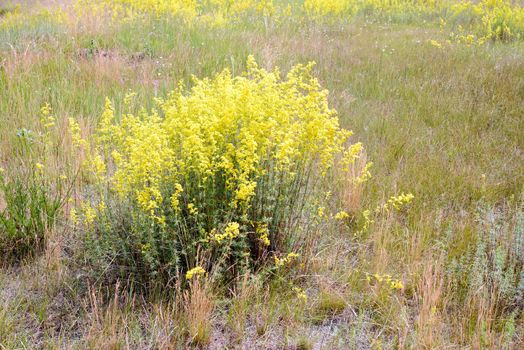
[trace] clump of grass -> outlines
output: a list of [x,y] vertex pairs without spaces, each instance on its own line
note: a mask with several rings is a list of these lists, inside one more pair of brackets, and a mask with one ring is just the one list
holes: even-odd
[[305,336],[302,336],[297,340],[296,345],[296,349],[299,350],[309,350],[313,349],[313,343],[309,338]]
[[204,281],[203,281],[198,278],[194,278],[190,285],[190,288],[184,292],[184,302],[185,318],[190,342],[195,345],[200,346],[205,346],[209,344],[211,336],[212,326],[212,318],[211,318],[214,307],[214,303],[209,290]]
[[0,197],[3,201],[4,208],[0,210],[0,251],[4,263],[18,262],[37,253],[42,251],[46,243],[48,234],[55,224],[59,211],[63,204],[63,198],[54,195],[49,185],[34,168],[25,172],[13,174],[8,179],[0,174]]
[[327,318],[333,317],[338,315],[342,313],[346,308],[347,304],[345,299],[341,295],[335,291],[322,290],[319,294],[318,297],[313,308],[313,318],[316,323],[321,323]]

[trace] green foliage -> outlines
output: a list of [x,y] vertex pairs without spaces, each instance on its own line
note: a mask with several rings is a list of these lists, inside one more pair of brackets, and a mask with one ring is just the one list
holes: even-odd
[[499,311],[505,313],[524,308],[524,202],[520,201],[513,210],[481,207],[478,214],[479,235],[474,245],[461,257],[451,259],[448,268],[448,275],[456,289],[463,291],[462,297],[479,295],[496,297]]
[[4,262],[20,261],[41,251],[45,245],[48,233],[54,226],[59,210],[63,204],[63,198],[59,195],[55,195],[48,181],[42,178],[39,169],[34,168],[27,170],[17,171],[6,178],[5,170],[0,176],[0,203],[3,202],[4,208],[0,210],[0,253]]
[[0,168],[0,251],[4,263],[19,262],[25,258],[33,256],[44,248],[49,234],[55,224],[60,210],[68,198],[71,189],[65,174],[57,175],[48,169],[52,152],[57,147],[53,139],[53,131],[56,126],[54,117],[49,106],[45,105],[40,110],[40,125],[41,131],[34,131],[24,128],[18,129],[15,134],[16,142],[7,169]]
[[322,323],[326,318],[333,317],[342,313],[345,309],[347,305],[345,301],[342,296],[335,291],[322,290],[319,295],[315,305],[314,305],[312,318],[315,323]]

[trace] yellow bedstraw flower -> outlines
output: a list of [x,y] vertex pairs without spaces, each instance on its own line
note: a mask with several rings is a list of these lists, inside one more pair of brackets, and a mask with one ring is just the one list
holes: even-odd
[[268,236],[268,233],[267,232],[265,233],[259,237],[262,242],[264,246],[268,247],[271,243]]
[[399,280],[394,280],[392,281],[391,281],[390,285],[392,289],[400,290],[404,288],[404,287],[403,283]]
[[76,226],[78,223],[78,221],[77,212],[75,208],[71,208],[70,210],[70,214],[69,214],[72,224]]
[[442,46],[438,41],[434,40],[430,40],[429,42],[431,45],[440,49],[442,48]]
[[43,174],[44,170],[44,165],[41,163],[37,162],[35,165],[36,170],[39,174]]
[[87,147],[88,145],[87,141],[82,138],[81,133],[81,129],[79,123],[73,118],[69,118],[69,129],[71,134],[73,146],[77,148],[83,147]]
[[335,218],[336,220],[340,220],[340,221],[345,219],[349,217],[349,214],[348,213],[344,211],[339,211],[341,212],[336,213]]
[[84,221],[87,226],[91,225],[95,220],[97,216],[96,211],[92,208],[90,204],[83,202],[81,206],[82,212],[84,217]]
[[107,208],[107,207],[104,201],[102,201],[98,204],[98,208],[99,212],[104,212]]
[[406,194],[402,193],[398,196],[393,196],[388,199],[387,203],[384,204],[383,207],[386,211],[391,209],[392,208],[396,209],[397,210],[401,210],[404,206],[408,204],[414,199],[414,195],[410,193]]
[[269,235],[269,231],[266,224],[265,224],[258,226],[256,229],[256,233],[258,236],[263,245],[266,246],[266,247],[270,245]]
[[236,196],[236,200],[239,201],[246,201],[255,194],[255,190],[257,183],[253,181],[249,182],[240,184],[237,191]]
[[286,257],[280,258],[274,255],[275,265],[278,268],[290,263],[299,257],[301,255],[293,252],[290,253],[288,253]]
[[220,243],[224,240],[232,240],[237,237],[240,233],[239,229],[240,225],[236,222],[230,222],[226,227],[224,231],[224,233],[212,233],[212,237],[216,242]]
[[188,206],[188,208],[190,215],[196,215],[198,214],[198,210],[193,203],[189,203]]
[[296,294],[297,298],[306,303],[308,299],[307,295],[304,291],[304,290],[298,287],[293,287],[293,290]]
[[51,109],[50,105],[47,103],[43,106],[40,108],[41,117],[40,121],[42,125],[43,125],[45,129],[49,129],[55,125],[55,119],[51,114]]
[[398,279],[392,278],[392,276],[388,274],[381,275],[377,273],[376,273],[372,275],[368,273],[365,273],[367,282],[371,283],[373,279],[377,284],[381,284],[387,286],[393,290],[400,290],[404,288],[402,281]]
[[364,167],[361,172],[359,176],[354,179],[354,182],[357,184],[361,184],[365,182],[370,179],[372,175],[371,174],[370,169],[373,165],[373,163],[372,162],[368,162]]
[[236,222],[231,222],[226,226],[225,233],[228,237],[232,239],[238,236],[239,234],[239,224]]
[[187,271],[185,276],[186,278],[186,279],[190,280],[195,276],[201,276],[206,274],[206,271],[200,266],[196,266],[196,267]]
[[177,183],[175,186],[175,192],[171,197],[171,205],[173,210],[177,211],[180,209],[179,206],[180,203],[179,198],[182,192],[183,192],[183,188],[181,184]]

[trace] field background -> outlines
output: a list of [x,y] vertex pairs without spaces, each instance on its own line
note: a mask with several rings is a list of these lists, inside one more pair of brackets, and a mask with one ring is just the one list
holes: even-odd
[[[53,233],[44,254],[34,261],[0,269],[0,348],[188,348],[192,342],[183,324],[206,322],[212,327],[204,348],[332,349],[361,348],[519,348],[523,346],[524,264],[524,48],[522,39],[462,42],[449,35],[457,26],[441,24],[439,15],[411,16],[361,14],[348,18],[337,16],[308,17],[305,13],[276,16],[255,15],[218,25],[188,23],[165,14],[110,21],[102,16],[76,15],[64,1],[62,15],[52,12],[56,5],[50,2],[39,6],[0,1],[5,12],[0,19],[0,164],[7,165],[18,152],[17,130],[39,130],[39,108],[49,102],[63,136],[68,132],[67,118],[75,117],[86,130],[91,130],[103,111],[106,96],[119,112],[127,93],[136,91],[136,106],[153,107],[153,98],[166,96],[180,81],[213,76],[227,67],[235,76],[244,71],[249,53],[267,70],[278,66],[284,74],[295,64],[315,61],[314,74],[328,91],[331,108],[337,109],[342,126],[353,131],[352,142],[363,142],[372,177],[352,196],[351,207],[356,222],[345,224],[334,221],[319,234],[305,274],[294,277],[308,298],[304,303],[284,284],[239,283],[231,298],[219,296],[190,307],[166,302],[147,302],[123,293],[107,304],[99,301],[96,291],[81,292],[75,281],[79,278],[71,261],[70,226],[65,218]],[[400,193],[413,193],[414,199],[403,212],[384,215],[375,214],[373,209]],[[401,290],[383,289],[378,281],[388,274],[403,282]],[[372,222],[363,229],[364,211],[370,210]],[[300,9],[301,2],[289,2]]]

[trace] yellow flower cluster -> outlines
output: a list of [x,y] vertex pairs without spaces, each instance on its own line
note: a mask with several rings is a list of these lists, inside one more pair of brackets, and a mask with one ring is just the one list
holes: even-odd
[[384,13],[417,13],[421,14],[430,13],[436,10],[441,9],[446,1],[430,0],[342,0],[304,0],[304,8],[307,14],[311,16],[323,17],[336,16],[350,16],[365,11],[372,11]]
[[335,219],[341,221],[346,219],[350,216],[349,215],[348,213],[344,211],[340,211],[335,214]]
[[366,273],[366,280],[370,283],[386,284],[388,286],[393,290],[401,290],[405,287],[404,286],[401,280],[393,278],[392,277],[391,275],[387,274],[382,275],[378,274],[372,274]]
[[469,44],[477,43],[481,44],[489,40],[499,40],[524,39],[524,8],[515,1],[507,0],[482,0],[477,2],[467,1],[453,2],[449,7],[452,17],[466,16],[472,19],[474,33],[464,33],[467,31],[463,27],[459,26],[458,33],[452,33],[452,39]]
[[300,255],[296,253],[292,252],[290,253],[288,253],[285,257],[281,258],[274,256],[275,264],[276,267],[278,268],[289,264],[296,260],[296,259],[300,257]]
[[55,117],[51,115],[51,109],[50,105],[47,103],[41,107],[40,111],[41,117],[40,121],[43,126],[46,130],[54,126],[55,124]]
[[414,199],[414,195],[410,193],[406,194],[402,193],[399,195],[390,197],[387,202],[383,205],[383,208],[387,211],[393,208],[393,209],[400,210]]
[[240,225],[236,222],[232,222],[228,224],[227,225],[223,233],[219,233],[213,232],[212,235],[212,239],[216,241],[217,243],[221,243],[224,240],[232,240],[236,238],[240,233],[239,229]]
[[256,235],[257,233],[259,239],[265,247],[271,246],[270,245],[271,243],[269,237],[269,232],[268,228],[266,224],[262,224],[264,225],[259,225],[256,229]]
[[304,303],[306,303],[308,299],[308,297],[304,290],[301,288],[295,286],[295,287],[292,288],[293,292],[297,295],[295,296]]
[[[256,193],[258,179],[267,173],[267,167],[270,163],[289,181],[293,180],[297,166],[318,163],[321,172],[333,166],[336,155],[344,151],[349,132],[340,128],[335,112],[327,107],[327,93],[311,75],[312,64],[295,66],[288,74],[286,80],[281,80],[278,70],[268,72],[258,67],[251,56],[248,61],[248,70],[243,76],[232,77],[227,69],[212,79],[195,80],[195,85],[189,93],[180,88],[159,104],[163,113],[135,115],[125,114],[117,124],[110,101],[106,101],[106,107],[94,136],[95,144],[91,149],[90,167],[97,176],[104,177],[123,198],[134,197],[139,206],[153,217],[161,218],[166,214],[163,204],[166,197],[174,209],[179,209],[181,195],[189,187],[193,189],[211,184],[219,178],[224,180],[231,207],[247,208]],[[71,121],[73,143],[85,146],[77,122]],[[195,203],[186,206],[191,213],[196,213]],[[173,192],[166,194],[163,189],[171,187]]]
[[19,3],[14,8],[4,12],[0,18],[0,30],[9,30],[15,28],[26,27],[30,28],[42,24],[58,25],[66,23],[67,19],[67,13],[59,6],[57,6],[50,8],[42,6],[36,6],[30,11],[25,10]]
[[97,214],[94,208],[90,207],[92,206],[86,202],[84,202],[81,207],[84,218],[84,223],[88,226],[94,223],[95,219],[97,218]]
[[196,266],[196,267],[187,271],[185,277],[187,278],[185,279],[191,280],[193,277],[198,276],[202,276],[206,274],[206,271],[200,266]]

